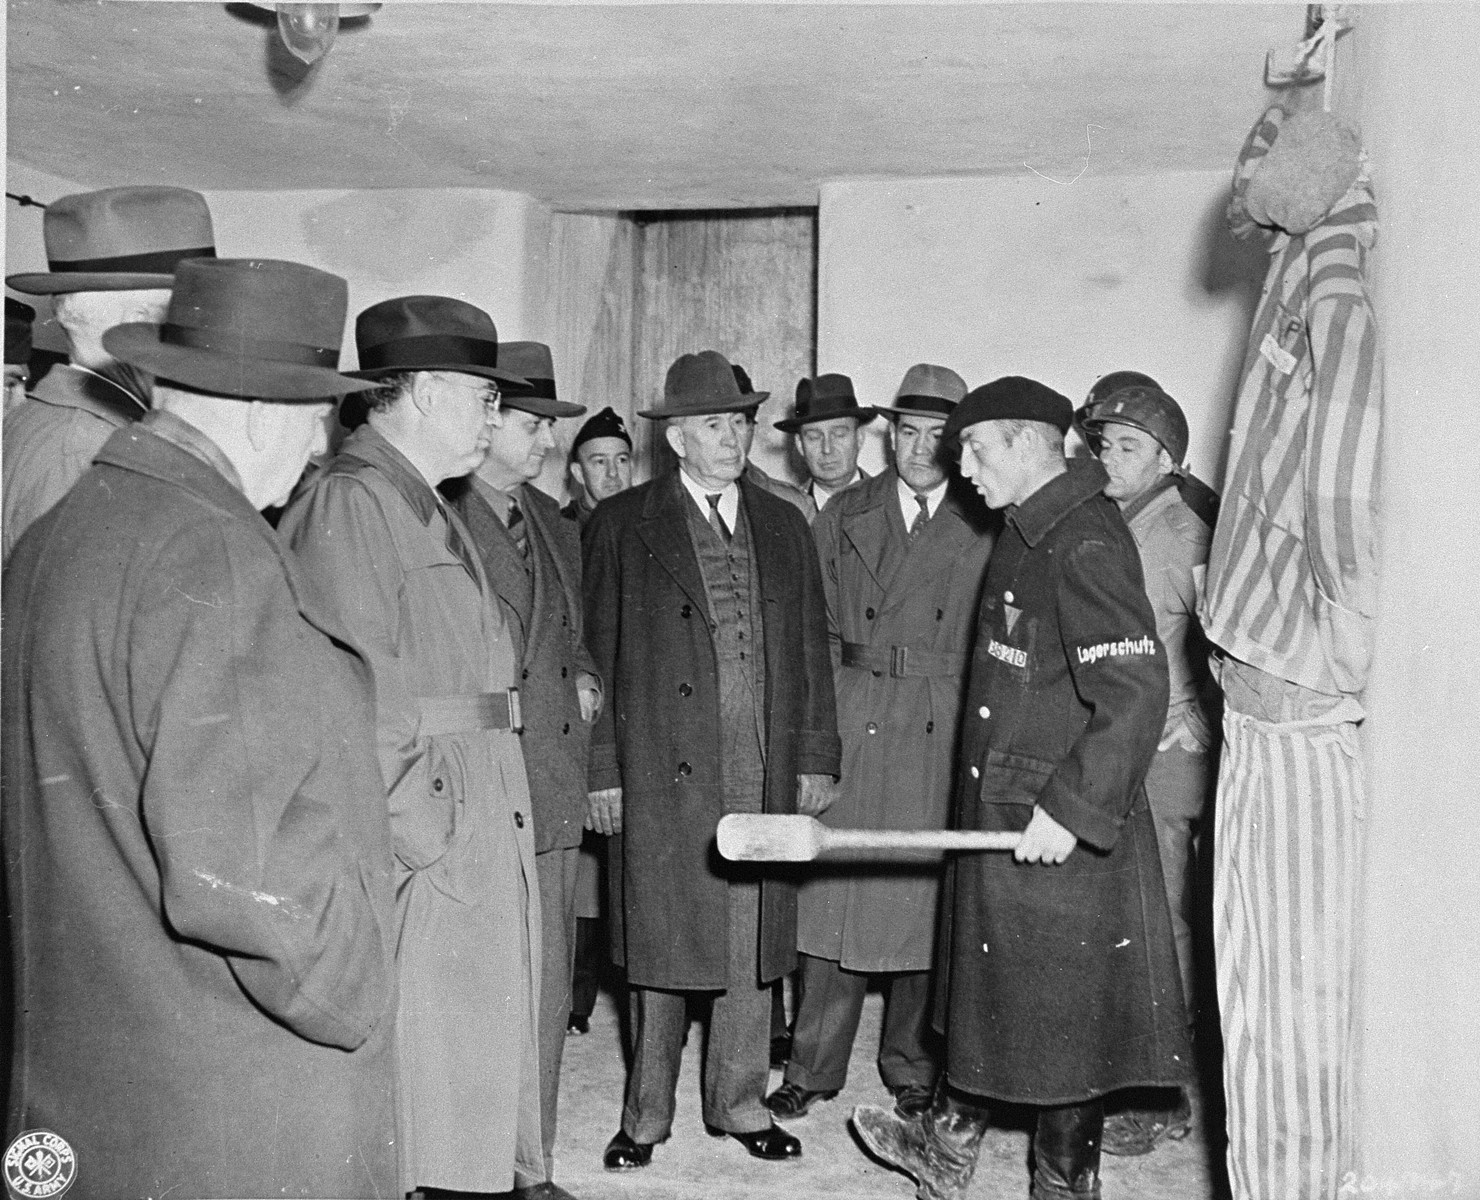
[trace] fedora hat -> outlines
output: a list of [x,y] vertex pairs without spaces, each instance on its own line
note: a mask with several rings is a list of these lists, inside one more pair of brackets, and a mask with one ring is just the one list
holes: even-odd
[[794,417],[773,423],[776,428],[786,432],[796,433],[806,424],[843,417],[854,417],[860,425],[873,421],[878,414],[878,408],[859,406],[851,379],[844,374],[830,373],[811,378],[802,378],[797,385]]
[[475,375],[524,388],[529,382],[522,376],[498,367],[499,345],[495,324],[484,311],[464,301],[442,296],[413,295],[393,298],[374,304],[360,313],[355,323],[359,369],[349,373],[354,378],[376,380],[392,374],[419,371],[449,371]]
[[316,400],[372,386],[336,372],[346,316],[348,286],[341,277],[301,264],[271,259],[201,259],[182,260],[174,276],[174,286],[164,323],[129,323],[113,327],[103,335],[103,346],[118,359],[171,381],[214,395],[267,400]]
[[947,417],[968,391],[965,382],[957,373],[945,367],[931,364],[917,364],[907,370],[891,406],[880,410],[886,417],[892,418],[906,414],[936,417]]
[[43,217],[43,236],[50,272],[7,276],[6,285],[22,293],[35,294],[170,288],[177,264],[183,260],[215,257],[212,220],[204,197],[189,189],[157,186],[129,186],[64,196],[48,205]]
[[732,363],[731,368],[740,391],[745,396],[753,399],[757,406],[771,395],[769,391],[756,391],[753,386],[752,380],[744,367],[738,364]]
[[563,418],[579,416],[587,411],[584,406],[558,400],[551,351],[547,345],[531,341],[505,342],[500,349],[500,360],[505,370],[515,373],[526,381],[525,385],[512,388],[503,395],[503,407],[518,409],[546,418]]
[[673,363],[667,372],[662,403],[654,408],[640,411],[638,415],[648,419],[661,419],[735,412],[748,412],[756,409],[766,394],[742,391],[729,361],[717,351],[706,350],[695,354],[684,354]]

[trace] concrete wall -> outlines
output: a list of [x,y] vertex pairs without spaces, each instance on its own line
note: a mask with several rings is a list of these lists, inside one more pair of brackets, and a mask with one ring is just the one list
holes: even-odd
[[1375,298],[1386,357],[1386,407],[1381,455],[1382,590],[1366,729],[1371,777],[1357,1012],[1359,1168],[1352,1195],[1480,1197],[1480,1143],[1473,1128],[1480,1109],[1480,823],[1480,721],[1475,682],[1480,643],[1475,590],[1480,581],[1480,479],[1472,443],[1480,379],[1480,291],[1476,282],[1480,213],[1472,166],[1480,157],[1480,97],[1474,86],[1474,47],[1480,40],[1480,9],[1470,5],[1361,7],[1358,28],[1345,41],[1339,112],[1360,124],[1371,160],[1380,221],[1374,264]]
[[[821,189],[818,369],[852,375],[863,403],[888,403],[908,365],[927,360],[951,366],[972,386],[1009,373],[1034,376],[1079,402],[1098,375],[1129,368],[1151,374],[1184,406],[1192,429],[1191,461],[1195,471],[1216,484],[1242,349],[1266,258],[1232,240],[1222,221],[1236,145],[1227,172],[1186,172],[1055,181],[1028,171],[1010,178],[944,179],[831,183]],[[877,423],[867,465],[880,464]]]

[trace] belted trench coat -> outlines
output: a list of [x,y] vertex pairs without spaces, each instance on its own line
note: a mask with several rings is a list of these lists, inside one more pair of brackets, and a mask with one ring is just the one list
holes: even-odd
[[[996,522],[976,497],[953,485],[919,535],[910,541],[898,500],[898,475],[892,469],[836,494],[814,523],[827,606],[843,762],[838,798],[821,819],[839,828],[938,829],[948,828],[962,696],[983,577]],[[938,854],[913,863],[899,860],[818,864],[798,891],[798,949],[804,953],[839,961],[844,969],[863,972],[922,971],[932,966],[943,860]]]
[[[400,452],[368,424],[357,430],[290,506],[280,525],[311,576],[334,599],[375,672],[380,765],[387,784],[397,876],[401,1000],[397,1025],[404,1186],[487,1192],[544,1182],[535,1049],[540,926],[533,823],[523,757],[515,733],[447,717],[474,696],[499,697],[517,682],[517,665],[509,632],[464,528]],[[449,524],[469,552],[463,560],[449,544]]]

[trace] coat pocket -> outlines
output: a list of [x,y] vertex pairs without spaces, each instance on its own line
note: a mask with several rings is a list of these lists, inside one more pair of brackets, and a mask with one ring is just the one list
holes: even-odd
[[426,743],[423,784],[412,783],[403,804],[392,808],[392,822],[397,856],[412,870],[422,870],[440,860],[456,841],[461,827],[466,787],[462,747],[455,742],[433,737]]
[[978,795],[981,804],[1033,806],[1056,768],[1055,764],[1032,757],[988,750],[980,772]]

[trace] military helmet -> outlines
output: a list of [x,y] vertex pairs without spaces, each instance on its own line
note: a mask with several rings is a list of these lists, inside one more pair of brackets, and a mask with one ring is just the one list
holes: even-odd
[[1139,385],[1119,388],[1105,396],[1083,420],[1086,431],[1098,434],[1106,424],[1117,423],[1140,429],[1158,440],[1178,467],[1183,463],[1188,449],[1189,431],[1185,416],[1176,401],[1158,388]]

